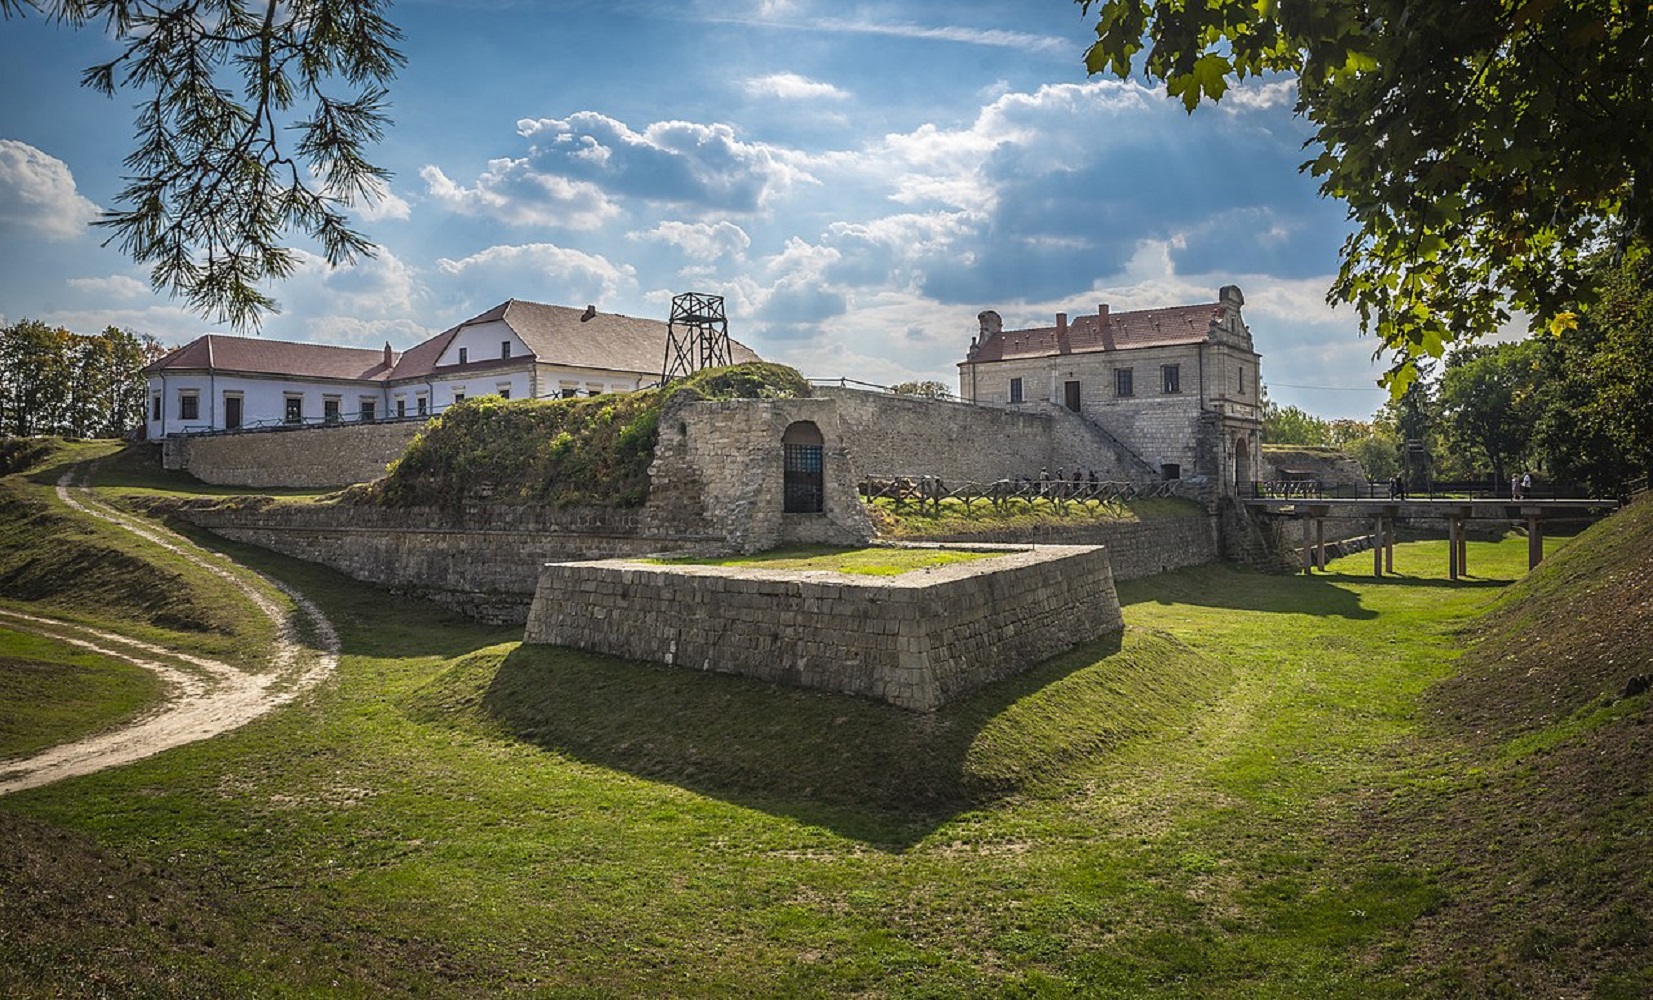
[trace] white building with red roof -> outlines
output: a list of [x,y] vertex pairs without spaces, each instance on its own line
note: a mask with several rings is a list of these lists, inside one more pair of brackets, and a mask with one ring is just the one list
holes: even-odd
[[1095,314],[1072,319],[1059,312],[1054,326],[1005,331],[999,314],[990,310],[979,314],[980,329],[960,367],[960,398],[973,403],[1021,409],[1065,407],[1094,422],[1168,479],[1204,476],[1228,489],[1258,479],[1261,414],[1259,390],[1259,358],[1242,315],[1243,294],[1231,284],[1212,303],[1116,313],[1103,303]]
[[[633,390],[658,381],[666,354],[669,326],[659,321],[511,299],[398,355],[391,347],[373,350],[205,334],[144,369],[149,383],[148,437],[156,439],[185,434],[427,417],[467,398],[494,394],[507,398],[567,398]],[[732,360],[737,363],[759,359],[748,347],[731,341]]]

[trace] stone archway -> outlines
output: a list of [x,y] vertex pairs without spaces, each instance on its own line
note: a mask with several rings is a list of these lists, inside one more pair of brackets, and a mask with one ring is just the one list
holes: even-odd
[[1237,489],[1242,487],[1252,480],[1249,444],[1246,436],[1242,434],[1235,438],[1234,449],[1234,470],[1233,481]]
[[784,491],[783,512],[788,513],[821,513],[824,508],[824,477],[823,454],[824,438],[818,426],[811,420],[792,422],[782,434]]

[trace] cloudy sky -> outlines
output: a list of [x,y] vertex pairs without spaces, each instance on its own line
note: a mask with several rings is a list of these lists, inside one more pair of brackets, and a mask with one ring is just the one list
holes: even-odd
[[[283,312],[265,322],[264,337],[401,349],[511,297],[663,318],[676,291],[725,295],[733,336],[816,377],[848,377],[877,384],[931,377],[951,385],[981,309],[998,309],[1008,326],[1049,325],[1058,310],[1073,314],[1214,301],[1219,285],[1240,284],[1272,398],[1330,417],[1368,417],[1384,398],[1352,312],[1323,304],[1347,227],[1340,204],[1322,201],[1297,169],[1308,128],[1292,116],[1290,80],[1249,85],[1193,115],[1140,83],[1086,78],[1080,59],[1092,29],[1067,0],[860,3],[821,0],[405,0],[392,9],[409,62],[392,89],[394,128],[376,156],[396,174],[385,199],[356,213],[381,250],[376,259],[334,271],[316,257],[275,291]],[[106,99],[79,87],[79,71],[110,51],[98,33],[64,31],[33,17],[0,28],[0,318],[36,318],[88,332],[116,323],[177,344],[220,327],[149,291],[146,276],[86,227],[119,191],[135,95]]]

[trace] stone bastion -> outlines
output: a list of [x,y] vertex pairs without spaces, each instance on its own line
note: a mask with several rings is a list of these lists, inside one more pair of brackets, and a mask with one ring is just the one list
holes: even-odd
[[1002,550],[1002,555],[882,578],[832,572],[656,563],[630,559],[545,563],[524,633],[526,643],[561,645],[693,669],[707,670],[873,698],[912,710],[929,711],[1080,644],[1123,629],[1123,622],[1106,548],[1086,545],[971,546],[971,550]]

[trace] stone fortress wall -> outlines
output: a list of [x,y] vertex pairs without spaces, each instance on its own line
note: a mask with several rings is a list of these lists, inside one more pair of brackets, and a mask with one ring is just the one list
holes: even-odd
[[1156,479],[1159,473],[1099,426],[1060,405],[1039,403],[1012,409],[832,387],[816,387],[816,395],[835,402],[860,476],[906,476],[937,475],[947,479],[985,483],[1019,476],[1037,480],[1042,470],[1095,470],[1101,480],[1142,483]]
[[455,512],[424,508],[395,509],[303,504],[277,504],[254,509],[185,509],[178,516],[223,536],[333,568],[351,578],[436,601],[483,622],[518,625],[525,620],[542,565],[550,561],[644,555],[712,545],[721,540],[712,535],[648,530],[642,511],[578,510],[493,506]]
[[263,488],[303,488],[343,486],[372,480],[384,475],[387,465],[399,458],[422,427],[422,422],[401,421],[369,424],[352,424],[167,438],[162,443],[162,467],[171,470],[186,470],[205,483]]
[[[989,479],[1043,466],[1084,465],[1078,446],[1050,444],[1072,414],[1030,414],[851,391],[808,399],[701,402],[662,418],[648,504],[639,510],[556,510],[481,504],[457,511],[279,503],[256,508],[187,510],[180,515],[221,535],[331,567],[353,578],[437,600],[484,621],[523,622],[544,562],[698,550],[758,551],[788,542],[863,544],[875,536],[854,485],[872,462],[896,462],[889,441],[913,441],[909,472]],[[1133,522],[1092,522],[1069,529],[1042,529],[1036,536],[996,535],[961,537],[956,540],[1108,545],[1117,579],[1130,579],[1219,559],[1219,539],[1213,519],[1198,513]],[[197,438],[190,441],[191,470],[221,478],[240,459],[228,445],[258,438],[264,477],[283,477],[289,470],[326,466],[325,483],[362,467],[353,457],[324,466],[333,457],[365,454],[381,429],[407,432],[419,425],[402,424]],[[824,436],[825,511],[820,515],[782,513],[779,497],[782,474],[780,439],[788,425],[801,419],[817,424]],[[972,459],[971,440],[979,442],[981,457]]]
[[632,658],[874,698],[911,710],[929,711],[996,680],[1019,673],[1059,652],[1123,629],[1106,551],[1093,546],[1044,546],[1036,549],[1012,548],[999,557],[875,579],[825,572],[789,573],[763,569],[650,564],[627,561],[552,563],[543,567],[524,642],[570,646]]

